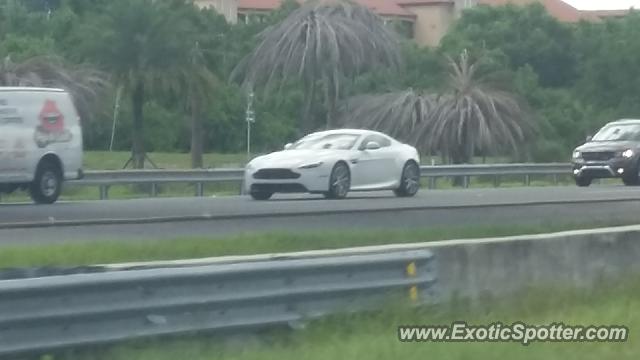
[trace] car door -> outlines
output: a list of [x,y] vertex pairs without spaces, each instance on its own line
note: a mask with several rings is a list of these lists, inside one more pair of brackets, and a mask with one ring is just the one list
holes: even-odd
[[[385,186],[389,179],[390,168],[394,167],[394,156],[391,147],[391,142],[386,138],[376,135],[369,135],[362,140],[357,151],[356,156],[352,161],[352,188],[357,189],[375,188]],[[377,149],[365,149],[365,145],[371,141],[376,141],[381,147]]]

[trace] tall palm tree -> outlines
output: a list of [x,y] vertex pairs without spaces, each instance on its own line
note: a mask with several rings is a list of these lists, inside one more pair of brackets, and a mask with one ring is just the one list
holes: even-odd
[[349,99],[340,108],[341,124],[380,130],[412,143],[424,153],[439,153],[453,163],[468,163],[479,149],[484,153],[507,149],[516,151],[520,149],[519,145],[534,128],[528,123],[527,106],[512,93],[502,90],[502,85],[496,81],[496,72],[484,72],[479,69],[479,61],[471,61],[466,50],[457,60],[447,57],[450,70],[448,86],[443,94],[418,93],[413,90],[395,92],[379,95],[366,95]]
[[414,139],[419,139],[426,144],[431,151],[439,151],[454,163],[469,163],[478,150],[488,153],[494,153],[500,149],[511,150],[516,153],[521,149],[519,145],[533,128],[528,120],[526,105],[514,94],[503,89],[494,72],[483,73],[479,68],[479,61],[471,61],[467,52],[463,51],[457,61],[448,57],[450,69],[449,78],[449,90],[438,103],[433,112],[429,122],[415,133]]
[[196,41],[189,54],[189,61],[183,69],[181,77],[185,83],[187,106],[191,114],[191,162],[192,168],[203,168],[204,139],[203,110],[204,102],[210,97],[211,89],[215,88],[218,83],[218,78],[206,67],[203,51]]
[[0,63],[0,86],[54,87],[64,88],[71,94],[81,118],[85,120],[91,118],[92,109],[109,87],[107,75],[86,65],[68,65],[61,58],[54,56],[36,56],[23,61],[15,62],[10,55],[6,55]]
[[410,139],[417,130],[428,121],[431,114],[438,101],[437,97],[429,93],[419,92],[413,89],[402,91],[390,92],[382,94],[365,94],[352,97],[343,102],[338,108],[339,124],[346,126],[378,130],[400,139]]
[[114,0],[107,8],[103,16],[98,21],[102,21],[99,38],[87,39],[89,43],[84,46],[114,77],[117,86],[121,86],[130,97],[133,115],[132,128],[132,159],[134,168],[143,168],[147,157],[144,142],[144,105],[149,94],[153,92],[178,96],[184,91],[185,77],[184,70],[189,67],[191,41],[189,41],[191,33],[189,20],[177,15],[176,7],[185,5],[185,1],[125,0]]
[[232,74],[232,79],[241,79],[246,87],[265,85],[266,90],[277,84],[281,86],[291,79],[301,80],[304,85],[304,107],[302,112],[301,125],[303,131],[309,130],[315,126],[311,121],[311,112],[319,90],[323,90],[322,95],[327,109],[326,126],[331,128],[334,124],[336,104],[340,96],[343,81],[367,70],[380,66],[388,68],[398,68],[400,63],[399,43],[395,34],[385,26],[381,18],[364,7],[348,1],[310,1],[291,13],[288,17],[278,24],[269,27],[259,34],[260,44],[238,64]]

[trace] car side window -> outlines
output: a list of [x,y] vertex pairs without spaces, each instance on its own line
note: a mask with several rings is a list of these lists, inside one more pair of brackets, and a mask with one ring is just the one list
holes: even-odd
[[381,147],[387,147],[391,146],[391,141],[387,138],[382,136],[376,135],[374,135],[374,141],[378,142],[378,145],[379,143]]
[[365,148],[367,143],[373,141],[377,142],[380,146],[382,148],[391,146],[391,141],[385,137],[378,135],[370,135],[365,138],[362,142],[360,146],[360,150],[366,149]]

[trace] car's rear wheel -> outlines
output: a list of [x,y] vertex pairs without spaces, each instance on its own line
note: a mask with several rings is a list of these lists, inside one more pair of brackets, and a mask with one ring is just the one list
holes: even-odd
[[267,200],[271,198],[273,194],[272,192],[260,191],[252,191],[254,192],[250,192],[250,196],[255,200]]
[[333,199],[342,199],[346,197],[350,189],[351,182],[350,171],[347,165],[343,162],[339,162],[333,167],[330,177],[329,186],[329,190],[324,194],[326,198]]
[[587,187],[591,184],[592,180],[592,178],[585,176],[577,176],[579,177],[575,177],[575,182],[577,186],[582,187]]
[[45,161],[39,165],[34,179],[30,187],[30,194],[32,199],[39,204],[51,204],[57,201],[62,189],[62,171],[57,165],[50,161]]
[[401,197],[411,197],[415,195],[418,191],[420,187],[420,168],[415,162],[411,161],[405,164],[402,174],[400,184],[398,188],[394,190],[395,195]]

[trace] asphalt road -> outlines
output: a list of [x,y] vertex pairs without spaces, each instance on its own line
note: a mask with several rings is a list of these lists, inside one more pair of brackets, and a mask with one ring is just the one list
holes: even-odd
[[453,190],[424,190],[415,198],[395,198],[391,192],[369,193],[354,193],[344,200],[328,200],[314,195],[276,195],[271,201],[254,201],[247,197],[201,198],[181,198],[72,202],[43,206],[27,204],[0,204],[0,244],[29,244],[47,242],[74,241],[164,239],[180,237],[222,236],[232,234],[270,230],[314,231],[332,229],[416,228],[420,227],[481,224],[511,224],[584,223],[612,220],[631,223],[637,219],[640,212],[640,188],[617,186],[598,186],[583,188],[569,187],[543,187]]

